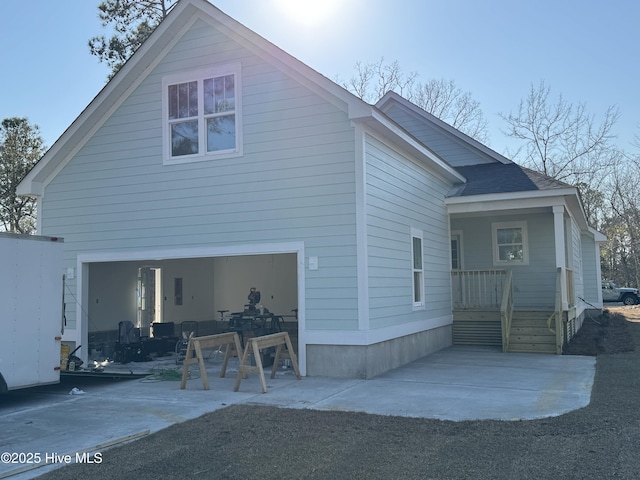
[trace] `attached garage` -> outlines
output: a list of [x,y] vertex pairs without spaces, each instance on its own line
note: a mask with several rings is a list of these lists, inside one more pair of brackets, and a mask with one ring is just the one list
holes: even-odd
[[[64,340],[85,360],[88,348],[111,342],[120,322],[130,322],[146,333],[152,323],[198,321],[200,335],[216,330],[220,310],[242,311],[251,286],[261,290],[261,302],[276,315],[291,315],[297,308],[298,358],[301,375],[370,378],[451,344],[451,321],[449,216],[444,200],[448,192],[466,178],[376,107],[366,103],[233,20],[205,0],[182,0],[21,182],[18,193],[38,198],[38,232],[64,238],[68,294]],[[222,110],[211,113],[212,104]]]
[[302,292],[301,270],[304,266],[304,258],[296,248],[287,246],[258,248],[254,246],[251,250],[227,252],[213,249],[199,249],[175,251],[105,253],[80,255],[78,269],[83,292],[81,303],[82,319],[80,329],[81,345],[87,345],[87,354],[100,350],[112,353],[118,340],[119,322],[130,321],[141,337],[154,337],[153,323],[173,324],[172,330],[178,336],[182,322],[197,322],[199,335],[213,334],[228,330],[229,314],[242,311],[248,303],[247,296],[253,286],[261,293],[260,304],[272,314],[283,317],[285,329],[290,333],[295,350],[300,351],[297,344],[299,324],[298,314]]

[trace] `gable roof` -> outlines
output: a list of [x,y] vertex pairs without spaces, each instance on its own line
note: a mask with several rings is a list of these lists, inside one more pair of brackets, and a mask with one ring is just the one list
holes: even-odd
[[[542,197],[572,197],[571,203],[580,211],[585,222],[586,218],[577,188],[517,164],[431,114],[391,90],[375,105],[383,112],[387,112],[394,107],[398,107],[409,113],[412,119],[417,119],[419,123],[423,123],[451,139],[464,148],[473,150],[487,162],[454,167],[467,180],[463,183],[454,186],[447,197],[447,202],[449,206],[476,202],[475,196],[484,195],[496,199],[510,199],[523,206],[529,200],[536,202]],[[448,158],[440,156],[446,162]]]
[[411,151],[453,182],[460,182],[464,180],[458,172],[419,142],[414,142],[404,132],[397,128],[373,106],[368,104],[339,85],[309,67],[224,13],[206,0],[180,0],[149,37],[74,121],[18,185],[17,192],[21,195],[42,196],[44,188],[83,146],[144,79],[162,60],[166,54],[196,21],[203,20],[221,31],[234,40],[346,112],[351,120],[363,122],[385,132],[386,136],[403,145],[409,141]]
[[495,151],[428,112],[393,91],[389,91],[376,103],[376,107],[385,113],[394,107],[398,107],[409,114],[420,122],[436,130],[439,134],[444,135],[463,148],[471,150],[478,156],[491,163],[509,164],[514,162]]
[[[399,107],[410,114],[412,119],[423,122],[454,141],[464,148],[475,150],[479,156],[491,161],[472,165],[456,166],[455,170],[467,180],[453,187],[445,200],[448,210],[450,214],[486,213],[494,208],[499,210],[510,209],[546,207],[564,203],[571,211],[583,231],[593,235],[596,241],[603,241],[605,237],[589,226],[580,195],[577,188],[517,164],[474,139],[463,133],[394,92],[388,92],[375,106],[385,114],[394,107]],[[441,156],[445,162],[447,156]]]

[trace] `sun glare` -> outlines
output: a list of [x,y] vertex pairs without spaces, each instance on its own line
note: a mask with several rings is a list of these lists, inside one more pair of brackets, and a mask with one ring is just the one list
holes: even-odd
[[274,0],[278,8],[291,22],[308,27],[319,25],[326,22],[337,12],[337,8],[341,0]]

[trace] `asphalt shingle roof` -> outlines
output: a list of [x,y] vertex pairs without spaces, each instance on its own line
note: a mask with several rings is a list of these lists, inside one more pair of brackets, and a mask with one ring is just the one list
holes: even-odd
[[569,187],[569,185],[514,163],[503,164],[499,163],[491,163],[459,167],[455,169],[467,179],[467,183],[452,196],[465,196],[487,194],[556,189]]

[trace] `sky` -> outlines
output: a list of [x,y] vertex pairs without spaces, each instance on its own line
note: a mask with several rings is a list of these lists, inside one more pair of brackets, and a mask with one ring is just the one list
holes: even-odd
[[[437,79],[451,80],[478,101],[489,124],[490,147],[503,154],[508,141],[502,132],[507,126],[498,114],[515,113],[521,100],[542,80],[550,89],[553,102],[561,95],[571,104],[585,103],[587,112],[598,121],[609,106],[616,106],[621,114],[614,131],[619,148],[634,152],[633,137],[640,132],[640,29],[636,26],[640,15],[640,3],[626,0],[595,1],[591,0],[354,0],[210,0],[218,8],[301,61],[329,78],[347,79],[354,74],[356,62],[397,61],[404,72],[418,72],[418,81]],[[0,118],[25,117],[39,128],[46,145],[51,146],[105,85],[109,68],[89,53],[88,41],[91,37],[111,33],[102,27],[97,15],[99,0],[0,0]]]

